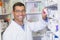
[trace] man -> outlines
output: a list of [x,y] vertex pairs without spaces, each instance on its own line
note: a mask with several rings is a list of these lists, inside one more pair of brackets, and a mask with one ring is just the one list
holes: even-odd
[[5,31],[3,35],[3,40],[32,40],[32,35],[30,30],[27,26],[25,22],[24,24],[24,19],[26,15],[25,12],[26,12],[25,7],[26,6],[22,3],[18,2],[13,5],[13,9],[14,21],[13,19],[11,23]]
[[[32,32],[33,28],[34,30],[37,28],[39,31],[40,27],[36,27],[34,28],[34,24],[33,27],[29,26],[28,23],[30,22],[25,23],[27,22],[24,22],[24,20],[26,15],[25,11],[26,13],[25,5],[23,3],[19,2],[18,2],[13,5],[13,9],[14,21],[13,19],[11,23],[5,31],[3,35],[3,40],[33,40],[32,37]],[[38,22],[38,24],[39,24],[39,23]]]

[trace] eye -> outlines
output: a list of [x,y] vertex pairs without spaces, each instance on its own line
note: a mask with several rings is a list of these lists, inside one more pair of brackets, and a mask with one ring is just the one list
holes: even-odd
[[14,11],[20,13],[21,12],[25,12],[25,10],[18,10]]

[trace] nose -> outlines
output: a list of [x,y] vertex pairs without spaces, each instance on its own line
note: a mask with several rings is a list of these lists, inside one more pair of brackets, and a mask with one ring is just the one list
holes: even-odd
[[27,14],[25,13],[21,13],[21,12],[17,15],[24,16]]

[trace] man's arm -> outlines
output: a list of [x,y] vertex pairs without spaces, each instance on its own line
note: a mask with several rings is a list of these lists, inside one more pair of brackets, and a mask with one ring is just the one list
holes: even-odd
[[29,28],[33,31],[35,32],[43,29],[47,26],[47,23],[43,20],[41,20],[37,22],[29,22],[28,25],[29,23]]

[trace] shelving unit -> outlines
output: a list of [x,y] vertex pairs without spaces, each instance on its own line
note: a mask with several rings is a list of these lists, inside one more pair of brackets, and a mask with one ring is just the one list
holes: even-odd
[[49,9],[54,10],[58,10],[58,6],[57,8],[58,5],[56,4],[54,4],[46,7]]
[[0,19],[4,19],[8,17],[7,16],[11,15],[9,14],[3,14],[5,15],[0,15]]
[[[47,25],[50,30],[50,32],[53,32],[51,34],[53,35],[51,37],[54,39],[47,39],[50,40],[56,40],[52,37],[56,35],[59,36],[60,36],[59,32],[60,34],[60,28],[59,30],[60,26],[59,28],[60,24],[59,18],[60,19],[58,15],[60,14],[59,12],[58,14],[58,6],[57,2],[58,4],[57,0],[44,0],[46,1],[43,0],[43,2],[40,0],[41,1],[37,0],[39,1],[33,0],[34,1],[30,0],[31,1],[27,0],[25,3],[25,4],[27,8],[26,12],[27,11],[26,13],[29,15],[41,14],[41,11],[45,6],[48,10],[51,10],[49,11],[48,12],[48,16],[51,14],[51,17],[50,18],[48,17],[49,18],[47,19],[52,19],[48,21],[50,22],[48,23],[52,23]],[[56,25],[58,25],[58,29],[59,29],[56,33]],[[38,7],[37,6],[35,10],[34,7],[35,7],[34,4],[37,4]],[[58,22],[56,23],[55,24],[56,20],[56,18]],[[42,8],[42,9],[38,8],[41,6]],[[58,40],[60,40],[59,37]],[[40,5],[38,6],[39,3]],[[44,5],[44,3],[45,3],[45,4]],[[32,6],[32,7],[31,8],[31,6]],[[60,7],[60,6],[59,5],[59,7]],[[37,11],[37,9],[38,9],[38,10]],[[40,9],[40,10],[39,11],[39,9]],[[59,10],[60,10],[60,9],[59,8]],[[32,19],[32,16],[31,17]],[[53,22],[51,22],[51,21],[52,21]],[[53,31],[53,29],[54,29],[54,30]],[[40,32],[41,34],[41,31]],[[43,32],[43,31],[42,30],[42,32]],[[50,34],[49,33],[49,35],[50,35]],[[46,38],[46,35],[45,36]],[[44,38],[44,40],[45,40],[45,39]]]
[[11,16],[11,14],[9,12],[9,1],[11,0],[1,0],[2,4],[1,8],[0,6],[0,12],[1,10],[0,15],[0,40],[2,40],[2,35],[4,31],[9,24]]
[[[49,19],[48,23],[48,27],[50,30],[54,35],[55,36],[55,35],[59,37],[58,38],[57,40],[59,40],[60,40],[60,33],[59,35],[60,31],[60,18],[59,17],[60,13],[58,12],[59,10],[58,11],[59,6],[58,8],[58,2],[55,0],[56,1],[53,0],[51,1],[49,3],[48,2],[46,7],[48,8],[48,17],[49,15],[48,19]],[[54,39],[52,40],[56,40],[54,37]]]
[[26,13],[29,14],[35,14],[33,13],[37,14],[35,13],[41,13],[42,9],[43,6],[41,1],[27,1],[29,2],[25,2],[26,8]]
[[[37,17],[39,16],[37,15],[41,15],[43,7],[44,7],[43,2],[40,0],[26,0],[25,3],[26,9],[26,13],[28,17],[27,16],[27,21],[30,17],[31,19],[33,14],[33,19],[31,20],[37,20],[38,22],[37,18],[38,19],[41,20],[39,19],[40,17],[41,16]],[[34,17],[34,15],[35,15],[35,16]]]

